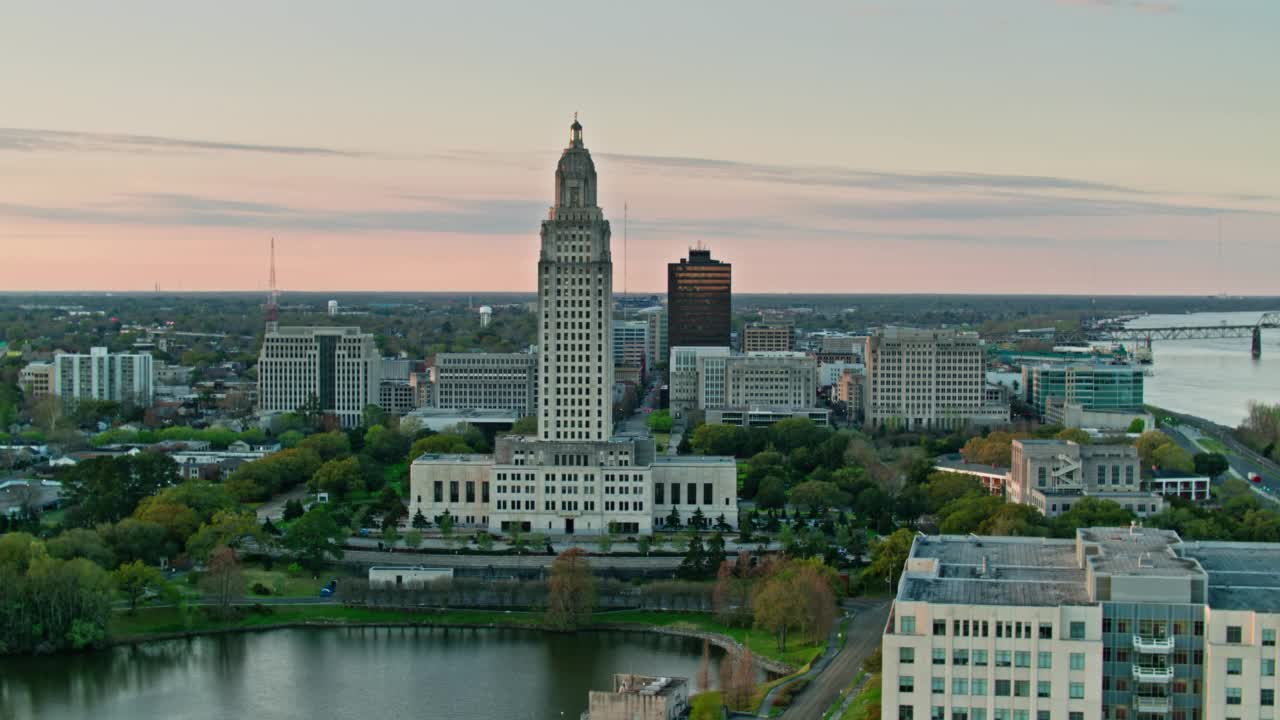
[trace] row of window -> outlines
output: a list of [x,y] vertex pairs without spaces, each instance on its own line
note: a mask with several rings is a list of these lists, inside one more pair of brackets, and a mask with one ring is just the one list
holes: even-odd
[[[986,708],[975,707],[971,708],[952,708],[951,720],[987,720]],[[997,708],[993,711],[992,720],[1033,720],[1029,710],[1022,709],[1014,710]],[[898,720],[915,720],[914,705],[899,705],[898,710]],[[930,720],[946,720],[945,708],[941,706],[932,706],[930,710]],[[1048,710],[1037,710],[1035,714],[1035,720],[1053,720],[1052,712]],[[1084,713],[1077,711],[1068,711],[1066,720],[1084,720]]]
[[[994,655],[994,666],[1000,668],[1014,667],[1019,668],[1031,668],[1032,652],[1026,651],[995,650]],[[987,667],[989,655],[987,650],[954,649],[951,654],[951,664],[957,666],[970,666]],[[1036,653],[1036,667],[1040,669],[1053,669],[1053,653],[1044,651]],[[899,647],[899,665],[915,664],[915,647]],[[948,665],[948,656],[945,648],[932,648],[931,665]],[[1085,655],[1081,653],[1069,653],[1069,670],[1085,670]]]
[[[1031,697],[1031,682],[1026,680],[1009,680],[997,679],[992,685],[992,695],[996,697]],[[950,692],[951,696],[986,696],[988,688],[987,679],[952,678]],[[1068,699],[1085,699],[1085,684],[1081,682],[1069,682],[1068,687]],[[1052,681],[1037,681],[1035,697],[1043,699],[1052,697]],[[934,694],[947,694],[946,678],[935,676],[931,678],[930,692]],[[914,676],[904,675],[898,678],[898,692],[915,692]]]

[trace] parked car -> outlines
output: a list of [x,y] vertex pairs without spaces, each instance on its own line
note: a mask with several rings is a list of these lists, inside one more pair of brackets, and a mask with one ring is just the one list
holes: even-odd
[[319,597],[325,598],[333,596],[336,590],[337,580],[332,578],[319,592]]

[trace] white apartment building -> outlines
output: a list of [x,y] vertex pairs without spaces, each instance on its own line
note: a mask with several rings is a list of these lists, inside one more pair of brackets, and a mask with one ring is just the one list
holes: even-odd
[[1055,517],[1069,510],[1074,503],[1085,497],[1110,500],[1142,517],[1160,512],[1164,506],[1162,494],[1143,488],[1140,463],[1136,448],[1130,445],[1081,445],[1068,441],[1020,439],[1012,442],[1012,465],[1005,485],[1008,501],[1033,506],[1047,517]]
[[651,365],[667,362],[669,355],[668,326],[668,315],[665,307],[656,306],[639,310],[637,315],[648,323],[648,360]]
[[152,356],[147,353],[110,353],[106,347],[92,347],[89,354],[57,353],[53,361],[52,393],[68,402],[87,400],[111,401],[147,407],[153,403],[155,370]]
[[884,425],[910,430],[925,429],[954,429],[968,425],[985,426],[1004,424],[1010,421],[1010,409],[1007,403],[989,402],[986,395],[984,346],[976,333],[947,330],[931,330],[888,327],[878,330],[866,338],[864,352],[866,387],[864,394],[866,423],[874,428]]
[[1230,718],[1275,719],[1277,633],[1280,629],[1280,544],[1184,542],[1173,532],[1138,528],[1079,529],[1074,540],[1001,537],[917,536],[912,546],[883,637],[882,720],[1226,720]]
[[652,437],[612,436],[613,349],[610,228],[597,204],[597,177],[592,158],[582,142],[582,126],[575,120],[555,175],[555,203],[542,226],[538,273],[540,353],[537,438],[507,435],[500,437],[492,455],[425,455],[412,462],[410,512],[433,518],[447,512],[465,526],[481,526],[495,532],[518,530],[557,534],[651,531],[674,507],[683,518],[699,509],[711,520],[722,516],[736,528],[736,465],[731,457],[656,457]]
[[33,361],[24,366],[19,372],[18,383],[26,396],[35,400],[52,395],[55,382],[55,370],[53,362],[41,361]]
[[647,367],[650,363],[648,356],[648,352],[650,344],[649,335],[650,326],[648,320],[615,320],[612,324],[612,354],[614,366],[631,365]]
[[[700,377],[700,364],[703,358],[727,359],[731,352],[729,347],[710,346],[702,347],[675,347],[671,349],[669,368],[669,408],[673,417],[679,418],[699,409]],[[721,371],[721,386],[718,392],[723,393],[723,374]],[[722,367],[721,363],[716,363],[717,367]]]
[[460,410],[470,409],[511,410],[523,417],[534,415],[537,409],[535,404],[538,366],[538,357],[531,353],[441,353],[436,356],[433,407]]
[[358,327],[325,327],[281,326],[271,321],[268,325],[258,363],[258,391],[259,413],[263,415],[295,411],[313,398],[317,398],[322,412],[336,416],[342,427],[356,427],[362,422],[363,410],[367,405],[378,404],[382,362],[372,334],[362,333]]

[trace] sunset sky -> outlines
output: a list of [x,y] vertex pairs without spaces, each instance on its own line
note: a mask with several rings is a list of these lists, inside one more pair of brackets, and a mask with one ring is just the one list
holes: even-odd
[[[665,290],[665,266],[700,240],[735,267],[736,292],[884,292],[1280,294],[1280,2],[1269,0],[887,0],[878,2],[579,2],[216,2],[27,3],[6,5],[0,27],[0,290],[253,290],[265,287],[268,240],[275,238],[283,290],[532,290],[540,224],[551,201],[553,170],[576,110],[600,173],[601,203],[613,224],[616,289]],[[623,203],[629,204],[628,249],[623,253]]]

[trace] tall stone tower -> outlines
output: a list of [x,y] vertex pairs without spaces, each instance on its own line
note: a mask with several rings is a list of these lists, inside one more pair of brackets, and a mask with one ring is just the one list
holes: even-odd
[[563,151],[555,175],[555,204],[542,224],[538,282],[540,310],[539,347],[541,358],[539,437],[544,441],[607,441],[612,435],[612,402],[613,368],[611,347],[612,273],[609,224],[597,204],[597,174],[589,152],[583,144],[582,127],[575,117],[570,129],[569,145]]

